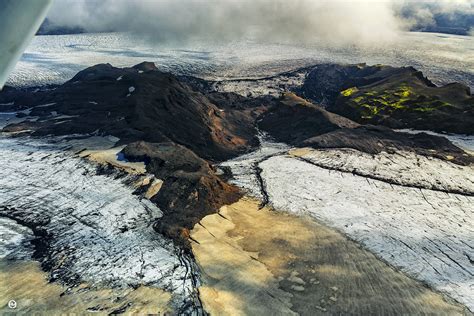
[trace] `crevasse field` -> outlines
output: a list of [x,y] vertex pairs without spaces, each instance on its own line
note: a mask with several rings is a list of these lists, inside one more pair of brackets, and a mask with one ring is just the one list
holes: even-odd
[[220,44],[197,41],[177,44],[154,44],[145,39],[138,39],[131,34],[119,33],[103,33],[53,36],[37,36],[24,54],[7,84],[19,86],[62,83],[84,68],[99,63],[108,63],[120,67],[134,65],[145,60],[155,62],[160,69],[180,74],[196,75],[210,79],[256,78],[270,75],[317,63],[329,62],[342,63],[351,63],[386,64],[394,66],[412,66],[420,70],[438,85],[458,81],[474,87],[474,37],[427,33],[406,33],[391,45],[380,48],[363,47],[339,48],[323,42],[318,42],[310,45],[278,44],[268,44],[250,40],[235,41],[224,44]]

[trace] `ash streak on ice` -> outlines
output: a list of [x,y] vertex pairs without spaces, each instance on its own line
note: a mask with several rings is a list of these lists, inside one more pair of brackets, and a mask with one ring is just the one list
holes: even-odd
[[42,240],[47,242],[45,249],[39,249],[43,266],[50,266],[50,278],[71,284],[85,282],[96,287],[125,287],[143,285],[161,288],[171,291],[177,305],[190,300],[193,294],[193,282],[186,257],[178,254],[171,241],[164,238],[153,230],[152,223],[163,215],[161,211],[149,201],[133,195],[130,188],[120,180],[114,180],[111,176],[97,175],[94,166],[64,150],[66,146],[25,138],[16,139],[0,137],[0,230],[6,237],[0,244],[0,254],[4,257],[23,258],[25,249],[14,248],[32,239],[31,231],[18,225],[26,225],[36,234],[43,233]]
[[[316,151],[301,155],[308,161],[302,161],[300,157],[281,153],[274,150],[274,155],[261,154],[272,150],[267,143],[261,150],[222,164],[231,168],[234,176],[234,183],[250,191],[253,195],[261,197],[261,186],[251,165],[257,161],[269,201],[276,208],[300,214],[308,214],[346,234],[387,262],[415,278],[425,282],[464,304],[472,311],[474,310],[474,197],[425,189],[414,188],[409,185],[425,186],[448,191],[453,188],[471,191],[474,186],[474,168],[470,166],[459,166],[436,159],[418,157],[414,154],[390,155],[383,153],[373,161],[368,155],[345,150],[332,150]],[[357,167],[360,174],[373,172],[382,180],[373,180],[350,172]],[[417,176],[420,160],[424,168],[421,177]],[[400,185],[391,184],[389,180],[399,180]]]

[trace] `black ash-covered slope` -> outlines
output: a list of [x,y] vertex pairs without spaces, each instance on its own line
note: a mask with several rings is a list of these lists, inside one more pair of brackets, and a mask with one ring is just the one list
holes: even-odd
[[474,163],[474,157],[455,146],[445,138],[431,135],[425,133],[413,134],[398,132],[384,126],[362,125],[340,115],[329,112],[321,107],[291,93],[286,93],[281,99],[259,118],[258,126],[280,141],[299,147],[330,148],[352,148],[366,153],[375,154],[385,151],[394,152],[399,150],[412,151],[421,155],[435,157],[463,165]]
[[299,97],[292,93],[285,93],[269,110],[261,116],[258,123],[259,127],[280,141],[291,144],[298,145],[307,139],[316,135],[325,134],[344,127],[354,128],[360,125],[342,116],[330,112],[317,105],[311,103],[304,99]]
[[243,195],[238,188],[227,183],[217,176],[215,168],[208,162],[183,146],[171,142],[163,143],[149,143],[141,141],[129,144],[121,151],[128,161],[145,161],[147,171],[163,181],[163,185],[156,195],[151,198],[152,202],[159,206],[163,213],[163,218],[156,222],[154,227],[156,231],[176,241],[187,249],[189,245],[189,231],[205,216],[214,213],[223,205],[230,204],[235,202]]
[[214,160],[224,160],[247,151],[257,145],[253,123],[249,116],[244,113],[230,109],[221,109],[204,95],[194,90],[171,74],[158,71],[153,63],[143,63],[132,68],[116,68],[108,64],[100,64],[86,69],[80,72],[68,82],[51,90],[43,90],[37,91],[8,89],[0,98],[1,103],[14,102],[24,108],[33,107],[30,116],[39,116],[38,120],[8,126],[4,131],[34,130],[33,135],[63,135],[77,133],[90,133],[109,134],[119,137],[122,143],[140,140],[152,142],[176,142],[189,148],[204,158]]
[[[388,66],[344,65],[317,65],[310,71],[303,85],[296,92],[315,102],[313,104],[292,94],[286,94],[279,100],[272,97],[249,98],[232,93],[211,92],[205,80],[176,77],[172,74],[160,72],[153,63],[145,62],[130,68],[116,68],[108,64],[101,64],[83,70],[63,85],[46,89],[21,89],[7,88],[0,95],[0,102],[10,108],[32,108],[30,115],[39,117],[37,121],[29,120],[7,126],[4,131],[32,131],[32,135],[64,135],[78,133],[110,134],[119,137],[124,145],[138,140],[154,143],[171,142],[185,146],[202,158],[212,161],[221,161],[238,155],[258,146],[256,125],[280,141],[298,146],[331,147],[348,147],[371,153],[376,153],[385,150],[414,150],[423,155],[434,156],[464,164],[469,163],[471,157],[444,138],[426,135],[412,135],[373,125],[386,125],[399,128],[412,127],[416,129],[443,130],[469,133],[473,126],[471,98],[464,86],[456,84],[438,88],[413,68],[396,68]],[[199,82],[207,88],[201,90],[194,82]],[[452,102],[448,106],[442,102],[448,99]],[[325,108],[319,107],[318,102],[325,104]],[[369,110],[375,114],[367,116]]]
[[384,125],[393,128],[408,128],[474,135],[474,98],[470,93],[469,87],[456,83],[449,84],[442,87],[437,87],[420,72],[411,67],[396,68],[382,65],[368,66],[364,64],[352,65],[342,65],[327,64],[315,66],[308,74],[302,87],[296,89],[296,93],[317,103],[324,105],[328,110],[364,124]]

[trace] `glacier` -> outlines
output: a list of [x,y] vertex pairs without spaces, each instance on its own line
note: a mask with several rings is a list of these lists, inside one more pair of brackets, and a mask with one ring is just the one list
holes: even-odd
[[[460,166],[434,158],[421,157],[413,153],[405,153],[369,155],[346,149],[305,150],[299,149],[285,149],[282,145],[266,140],[261,149],[221,164],[232,170],[233,183],[245,189],[252,195],[261,199],[267,198],[270,205],[278,210],[308,215],[325,224],[338,230],[396,268],[465,304],[470,310],[474,310],[474,246],[474,168],[470,166]],[[450,193],[456,187],[467,194]],[[374,174],[379,175],[378,179],[366,177]]]

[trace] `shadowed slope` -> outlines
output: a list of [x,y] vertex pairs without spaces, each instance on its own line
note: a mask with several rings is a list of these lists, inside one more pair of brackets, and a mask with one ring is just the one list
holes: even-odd
[[303,86],[297,89],[297,93],[325,106],[329,110],[364,124],[380,124],[395,128],[403,128],[426,129],[440,132],[444,131],[453,133],[474,134],[474,99],[471,95],[469,87],[455,82],[442,87],[437,87],[420,72],[411,67],[397,68],[382,65],[370,66],[363,64],[357,65],[324,65],[316,66],[308,75]]

